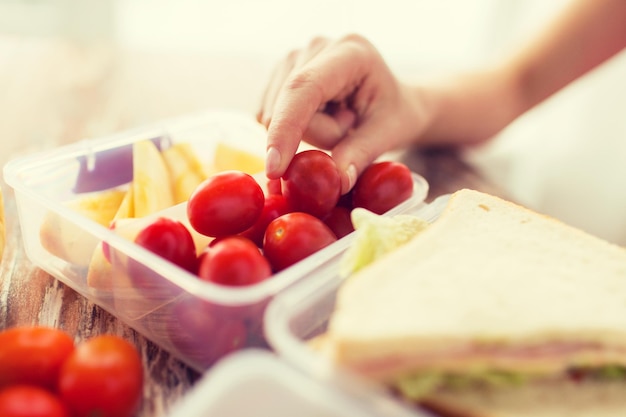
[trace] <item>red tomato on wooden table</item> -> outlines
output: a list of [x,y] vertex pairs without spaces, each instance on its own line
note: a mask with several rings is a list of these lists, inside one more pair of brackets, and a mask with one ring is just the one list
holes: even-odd
[[39,386],[51,390],[55,389],[61,366],[74,350],[74,343],[72,338],[62,330],[41,326],[21,326],[5,329],[0,332],[0,389],[13,384],[27,384]]
[[74,417],[132,417],[138,409],[143,395],[143,369],[141,359],[135,347],[124,339],[113,335],[99,335],[79,343],[64,363],[60,371],[58,389],[59,394],[62,400],[68,407]]
[[0,416],[5,417],[70,417],[69,411],[59,398],[47,389],[32,385],[21,385],[17,384],[0,390]]

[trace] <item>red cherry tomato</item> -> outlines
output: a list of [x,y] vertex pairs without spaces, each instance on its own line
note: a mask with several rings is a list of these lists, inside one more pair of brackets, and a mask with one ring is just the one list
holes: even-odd
[[74,349],[73,339],[66,333],[61,330],[40,326],[21,326],[7,329],[0,332],[0,389],[11,384],[25,384],[36,385],[51,390],[55,389],[61,365],[70,355]]
[[182,299],[175,304],[171,312],[173,319],[168,322],[173,323],[167,328],[169,337],[174,346],[186,357],[196,362],[199,367],[208,367],[223,356],[234,351],[242,348],[246,345],[247,337],[247,329],[243,320],[232,316],[218,306],[202,299],[193,297]]
[[411,171],[407,166],[399,162],[393,161],[383,161],[374,163],[364,170],[357,180],[352,191],[352,195],[353,207],[362,207],[381,215],[411,197],[413,193],[413,180]]
[[319,218],[326,216],[338,202],[341,189],[340,174],[333,159],[325,152],[317,150],[306,150],[296,154],[289,165],[282,178],[282,192],[294,210],[308,213]]
[[288,213],[292,210],[286,198],[279,194],[271,194],[266,197],[263,209],[261,214],[253,226],[240,234],[240,235],[250,239],[259,247],[262,247],[265,230],[270,222],[281,215]]
[[351,218],[351,209],[347,208],[348,207],[338,205],[323,219],[324,223],[330,228],[337,237],[339,239],[345,236],[354,231],[354,229]]
[[170,261],[184,269],[189,271],[195,273],[197,269],[197,258],[195,244],[192,235],[185,225],[179,221],[164,217],[160,217],[141,230],[135,239],[135,243]]
[[132,417],[138,409],[143,395],[143,370],[140,357],[135,347],[126,340],[114,335],[99,335],[78,344],[73,352],[63,365],[60,372],[58,388],[59,394],[62,400],[68,407],[74,417]]
[[275,219],[269,224],[265,233],[263,251],[275,271],[279,271],[288,267],[336,241],[337,238],[328,226],[321,220],[307,213],[297,212],[291,212]]
[[237,234],[251,227],[260,215],[263,208],[265,195],[259,183],[250,175],[243,172],[231,170],[216,173],[199,185],[190,197],[187,207],[187,213],[190,223],[195,230],[207,236],[217,237]]
[[198,274],[201,279],[223,285],[236,286],[251,285],[262,281],[270,277],[272,273],[270,265],[254,242],[246,238],[238,236],[234,236],[221,239],[205,251],[200,257],[200,263]]
[[40,387],[28,385],[14,385],[0,390],[0,416],[5,417],[69,417],[70,415],[66,407],[58,397],[48,390]]

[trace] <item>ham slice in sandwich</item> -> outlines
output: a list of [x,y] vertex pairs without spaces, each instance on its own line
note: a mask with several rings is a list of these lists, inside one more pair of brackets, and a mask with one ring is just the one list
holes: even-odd
[[575,416],[626,416],[626,250],[549,217],[496,197],[472,190],[460,190],[451,196],[441,216],[412,240],[347,278],[338,292],[336,306],[324,338],[324,349],[336,363],[388,386],[401,396],[445,415],[460,417]]

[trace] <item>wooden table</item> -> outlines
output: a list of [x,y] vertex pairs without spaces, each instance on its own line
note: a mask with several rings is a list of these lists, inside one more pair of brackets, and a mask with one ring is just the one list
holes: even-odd
[[[228,108],[253,112],[267,77],[266,67],[255,63],[254,58],[164,53],[152,53],[122,50],[106,45],[79,45],[60,40],[0,36],[0,163],[32,151],[55,147],[88,137],[101,136],[164,118],[213,107]],[[146,378],[145,396],[139,416],[164,416],[172,404],[185,394],[198,378],[198,374],[99,307],[33,265],[25,255],[12,191],[3,182],[7,236],[7,244],[0,270],[0,329],[23,324],[41,324],[62,328],[80,340],[97,334],[110,333],[121,335],[136,345],[143,359]],[[414,169],[429,181],[431,188],[429,199],[465,187],[501,194],[483,180],[452,151],[439,150],[407,153],[401,157]]]

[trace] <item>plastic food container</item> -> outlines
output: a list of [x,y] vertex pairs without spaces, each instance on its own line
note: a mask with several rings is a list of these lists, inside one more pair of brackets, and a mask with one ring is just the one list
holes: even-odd
[[[265,320],[266,325],[265,330],[268,342],[275,351],[287,361],[320,382],[334,384],[342,390],[367,402],[391,401],[409,410],[411,416],[423,416],[425,412],[412,405],[404,404],[382,388],[346,370],[333,365],[330,361],[310,346],[312,340],[324,332],[335,305],[336,294],[343,280],[339,275],[339,262],[342,254],[338,254],[313,273],[307,274],[301,281],[274,298],[267,308]],[[415,214],[431,223],[437,218],[445,206],[449,196],[442,196],[431,203],[415,206],[405,213]]]
[[213,416],[246,417],[250,416],[261,417],[378,417],[395,415],[400,416],[403,411],[392,404],[380,404],[375,408],[370,408],[371,404],[346,395],[330,384],[322,384],[292,367],[270,352],[250,349],[238,352],[226,357],[204,375],[186,396],[172,407],[167,417],[202,417]]
[[[234,350],[249,347],[268,347],[262,331],[263,314],[267,304],[276,294],[324,264],[334,254],[342,251],[347,245],[347,237],[258,284],[245,287],[225,287],[205,282],[105,227],[67,207],[65,203],[85,194],[123,186],[132,180],[132,150],[134,142],[150,139],[162,150],[178,142],[190,143],[200,160],[211,160],[219,143],[224,143],[263,155],[265,146],[265,129],[246,114],[217,111],[206,111],[107,137],[89,139],[63,147],[10,161],[4,168],[4,179],[14,190],[26,254],[32,262],[130,326],[198,371],[204,371],[222,356]],[[87,280],[91,258],[98,245],[107,245],[111,266],[112,288],[104,289],[89,284]],[[43,221],[51,215],[56,216],[57,224],[62,225],[57,231],[59,241],[74,243],[70,254],[56,256],[44,246],[40,235]],[[414,196],[394,209],[390,213],[407,210],[425,199],[429,187],[422,177],[415,175]],[[127,279],[129,265],[147,277],[139,288]]]

